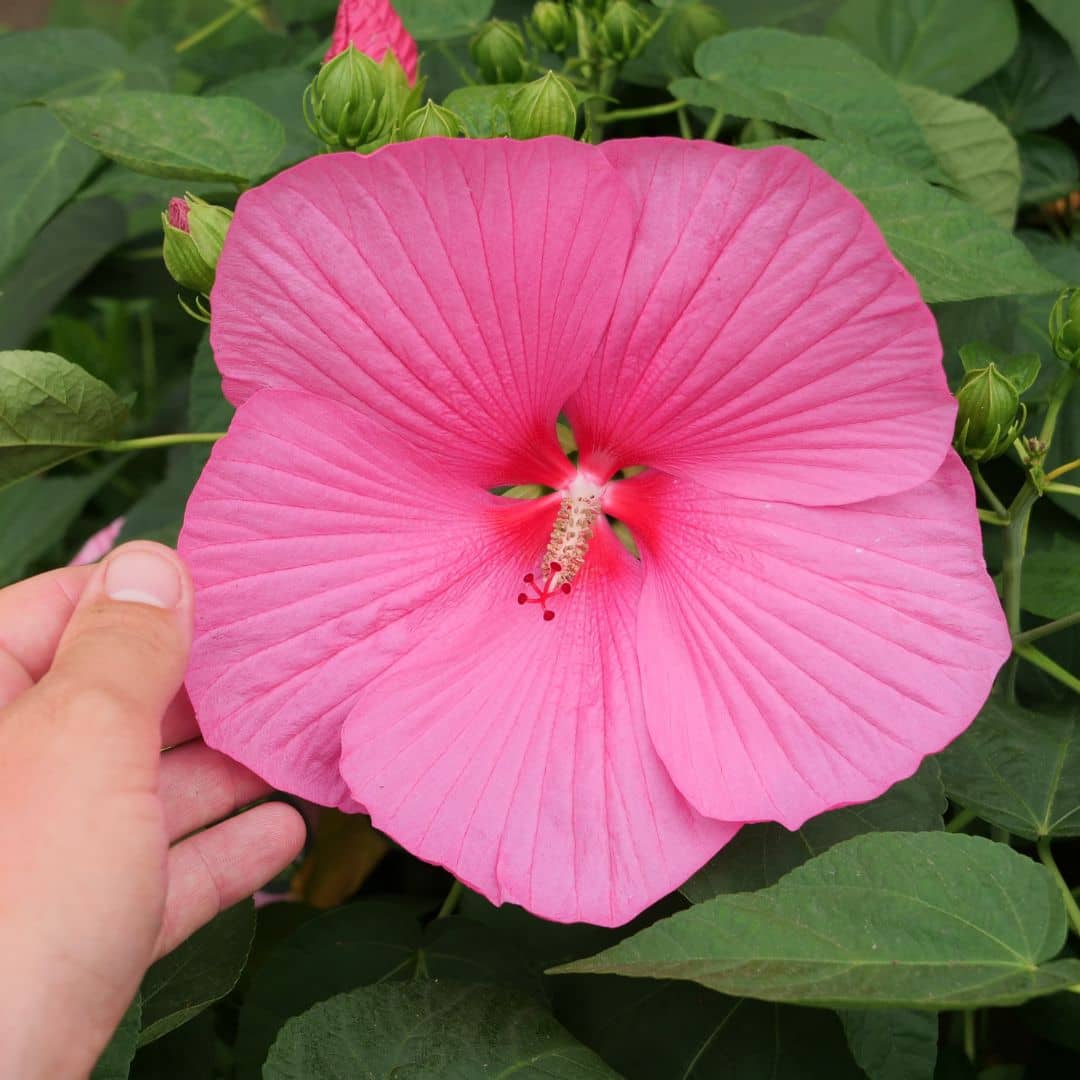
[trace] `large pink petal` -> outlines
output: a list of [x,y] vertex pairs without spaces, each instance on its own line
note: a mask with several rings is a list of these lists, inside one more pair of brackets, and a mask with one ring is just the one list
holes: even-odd
[[214,351],[229,399],[239,404],[260,387],[299,389],[365,405],[433,454],[442,470],[466,475],[485,487],[524,481],[562,483],[567,465],[554,436],[555,419],[599,347],[629,248],[633,228],[631,203],[624,184],[599,151],[561,138],[529,141],[432,139],[391,146],[371,155],[338,154],[308,160],[242,197],[229,231],[212,295]]
[[389,0],[341,0],[335,21],[331,44],[324,58],[324,63],[351,45],[380,62],[388,51],[392,51],[412,82],[416,80],[418,64],[418,52],[416,43],[405,27]]
[[[521,587],[513,559],[491,560],[482,579],[415,643],[411,652],[360,694],[344,732],[342,771],[354,796],[368,808],[375,824],[420,857],[441,864],[495,902],[512,901],[547,919],[622,924],[682,882],[732,836],[737,826],[700,818],[674,789],[645,729],[633,636],[641,569],[602,523],[571,596],[558,598],[554,622],[543,623],[536,607],[506,609],[506,596]],[[538,522],[530,547],[537,562],[546,540],[551,513]]]
[[[197,588],[196,632],[187,685],[205,740],[282,789],[324,804],[354,806],[339,772],[340,730],[364,684],[439,624],[439,607],[452,605],[474,577],[484,579],[486,550],[500,539],[493,507],[523,505],[445,480],[393,432],[346,406],[302,392],[262,391],[242,405],[227,436],[217,444],[189,502],[179,548],[191,568]],[[505,610],[517,614],[514,591],[503,598]],[[528,557],[522,552],[518,572],[523,574]]]
[[1000,604],[985,570],[970,478],[953,453],[929,482],[909,492],[837,508],[803,508],[784,503],[720,497],[698,484],[649,473],[609,492],[608,509],[628,522],[642,546],[645,576],[638,622],[638,643],[649,731],[678,788],[703,814],[732,820],[776,820],[791,828],[829,808],[870,799],[915,770],[923,756],[941,749],[967,726],[988,695],[994,675],[1011,651]]
[[606,143],[603,149],[634,192],[640,210],[635,245],[603,353],[568,409],[586,465],[599,474],[626,464],[650,464],[726,493],[809,504],[845,503],[909,488],[933,475],[949,447],[955,410],[940,364],[941,350],[933,317],[861,203],[804,156],[786,147],[747,152],[715,144],[652,139]]

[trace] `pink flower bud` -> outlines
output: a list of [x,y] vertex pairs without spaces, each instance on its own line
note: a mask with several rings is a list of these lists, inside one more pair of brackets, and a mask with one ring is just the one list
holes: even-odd
[[324,63],[343,51],[351,44],[377,62],[381,61],[388,51],[392,51],[408,76],[410,83],[415,83],[418,64],[418,52],[416,43],[405,27],[389,0],[341,0],[338,10],[330,48],[324,58]]
[[169,200],[167,216],[168,224],[172,227],[186,233],[190,232],[188,217],[189,213],[189,207],[187,202],[184,198],[174,197]]

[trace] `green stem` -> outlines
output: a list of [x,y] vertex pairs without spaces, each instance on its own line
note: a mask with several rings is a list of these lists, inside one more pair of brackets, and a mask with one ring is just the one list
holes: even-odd
[[185,52],[209,37],[242,15],[247,13],[257,5],[258,0],[240,0],[236,4],[183,39],[174,46],[174,51],[178,54]]
[[1051,676],[1076,693],[1080,694],[1080,680],[1071,673],[1035,647],[1027,644],[1014,646],[1014,656],[1022,658]]
[[980,521],[989,524],[1004,527],[1009,524],[1009,519],[1007,515],[1003,516],[992,511],[979,508],[978,513]]
[[971,461],[970,468],[975,484],[987,500],[993,510],[999,515],[1008,518],[1008,511],[1003,502],[999,499],[983,476],[977,462]]
[[464,885],[459,881],[455,880],[436,916],[436,920],[448,917],[454,913],[464,893]]
[[963,1042],[965,1055],[972,1065],[976,1065],[976,1027],[975,1023],[976,1015],[975,1010],[964,1010],[962,1014],[963,1028]]
[[692,128],[686,108],[683,108],[678,111],[677,118],[681,137],[686,140],[690,140],[694,137]]
[[1080,936],[1080,908],[1053,857],[1049,837],[1043,836],[1037,841],[1037,852],[1040,860],[1054,878],[1062,895],[1070,925],[1074,933]]
[[607,69],[600,75],[594,88],[594,93],[598,96],[586,102],[586,139],[593,144],[598,144],[602,142],[604,129],[603,110],[606,105],[606,99],[610,98],[617,76],[614,69]]
[[152,313],[149,305],[144,305],[139,312],[139,320],[143,386],[142,391],[145,413],[151,416],[156,412],[157,392],[157,374],[156,351]]
[[1076,496],[1080,494],[1080,486],[1068,484],[1051,483],[1046,484],[1044,490],[1049,493],[1056,493]]
[[113,441],[101,444],[94,449],[109,452],[123,452],[191,444],[213,443],[224,437],[225,432],[209,432],[207,433],[183,433]]
[[717,109],[714,113],[705,130],[702,136],[703,140],[708,141],[715,141],[719,134],[725,119],[725,114],[723,110]]
[[1080,612],[1075,612],[1071,614],[1057,619],[1038,627],[1016,635],[1013,640],[1014,646],[1029,644],[1046,636],[1068,628],[1080,622]]
[[1080,459],[1075,459],[1055,469],[1045,475],[1045,481],[1051,482],[1064,475],[1080,467]]
[[1011,633],[1018,635],[1021,631],[1021,574],[1026,542],[1027,526],[1032,509],[1040,494],[1038,487],[1029,476],[1008,510],[1009,524],[1005,530],[1005,547],[1002,566],[1002,580],[1005,609]]
[[955,814],[945,827],[945,831],[952,833],[962,832],[965,828],[976,820],[978,816],[974,811],[967,809],[962,809]]
[[476,85],[476,81],[459,61],[445,42],[439,42],[436,46],[437,51],[441,54],[462,81],[464,85],[469,86]]
[[1046,415],[1038,438],[1044,443],[1049,445],[1052,439],[1060,411],[1077,377],[1077,372],[1069,366],[1062,373],[1051,392]]
[[653,117],[666,115],[684,108],[686,103],[680,100],[645,107],[622,109],[600,114],[596,117],[598,121],[605,124],[619,121]]

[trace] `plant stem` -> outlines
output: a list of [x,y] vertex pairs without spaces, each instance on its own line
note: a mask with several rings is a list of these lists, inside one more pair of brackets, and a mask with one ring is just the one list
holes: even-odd
[[448,917],[454,913],[464,893],[464,885],[459,881],[455,880],[436,916],[436,920]]
[[1072,931],[1080,937],[1080,908],[1052,855],[1049,836],[1042,836],[1037,842],[1037,852],[1040,860],[1054,878],[1061,892]]
[[1010,521],[1005,531],[1005,547],[1002,566],[1002,579],[1005,609],[1010,631],[1014,634],[1021,633],[1021,572],[1026,543],[1027,526],[1033,506],[1040,494],[1038,487],[1029,476],[1007,512]]
[[1060,411],[1077,377],[1077,373],[1072,367],[1067,367],[1062,373],[1051,392],[1046,415],[1038,438],[1044,443],[1049,444],[1052,439]]
[[725,119],[725,114],[723,110],[717,109],[708,124],[702,136],[703,140],[708,141],[715,141],[719,134]]
[[976,1029],[975,1022],[976,1014],[974,1009],[962,1011],[964,1053],[970,1063],[974,1066],[976,1062]]
[[686,103],[680,100],[675,100],[670,102],[645,107],[622,109],[600,114],[596,117],[598,121],[605,124],[619,121],[653,117],[666,115],[684,108]]
[[1033,646],[1028,644],[1014,645],[1014,655],[1022,658],[1051,676],[1076,693],[1080,694],[1080,679],[1058,664],[1048,656]]
[[963,831],[969,825],[976,820],[978,816],[974,811],[967,809],[960,809],[945,827],[945,832],[955,833]]
[[1046,474],[1045,479],[1047,482],[1051,482],[1064,475],[1080,467],[1080,459],[1075,459],[1057,468]]
[[1080,494],[1080,486],[1068,484],[1048,483],[1044,490],[1049,493],[1054,493],[1071,495],[1075,496]]
[[224,437],[225,432],[210,432],[206,433],[182,433],[107,442],[93,448],[108,452],[123,452],[190,444],[213,443]]
[[210,21],[176,44],[173,49],[178,55],[199,44],[240,16],[247,13],[258,4],[258,0],[239,0],[234,5],[217,17]]
[[1029,644],[1046,636],[1068,628],[1080,622],[1080,612],[1074,612],[1069,615],[1062,617],[1017,635],[1013,638],[1014,646]]
[[694,135],[688,114],[685,108],[681,108],[678,112],[677,117],[681,138],[688,140],[693,139]]
[[599,144],[603,139],[604,123],[602,111],[606,105],[606,99],[610,98],[613,89],[617,78],[616,70],[609,68],[601,73],[594,88],[595,97],[587,102],[585,106],[586,120],[586,139],[593,144]]
[[999,515],[1008,519],[1008,511],[1003,502],[999,499],[983,476],[977,462],[971,461],[970,468],[975,484],[987,500],[993,510]]
[[993,511],[983,509],[979,508],[978,514],[980,521],[989,524],[1004,527],[1009,524],[1009,519],[1007,515],[1003,516]]

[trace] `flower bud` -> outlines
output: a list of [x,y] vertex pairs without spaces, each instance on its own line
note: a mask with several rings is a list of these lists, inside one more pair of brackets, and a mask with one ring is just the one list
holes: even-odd
[[969,371],[956,394],[959,406],[954,439],[954,444],[962,456],[978,462],[991,459],[1004,453],[1018,436],[1026,421],[1026,407],[1021,403],[1019,393],[1013,382],[1000,372],[995,364],[991,363],[987,367]]
[[633,58],[647,42],[647,34],[650,28],[649,20],[628,0],[615,0],[604,15],[600,25],[600,37],[604,52],[609,58],[618,61],[623,61]]
[[168,271],[178,284],[193,291],[208,294],[213,286],[216,267],[233,214],[228,209],[212,205],[188,193],[185,198],[173,198],[162,218],[164,235],[163,256]]
[[470,54],[484,81],[491,84],[520,82],[525,70],[525,43],[521,32],[513,24],[500,20],[492,20],[482,26],[470,43]]
[[1054,351],[1058,358],[1075,367],[1080,366],[1080,288],[1065,289],[1058,298],[1051,312],[1049,323],[1049,334]]
[[454,112],[429,100],[425,106],[412,112],[402,123],[399,138],[404,141],[430,137],[456,137],[463,134],[464,128],[462,121]]
[[536,38],[542,46],[557,54],[564,54],[573,42],[575,34],[573,21],[565,5],[557,0],[540,0],[533,8],[530,24]]
[[550,135],[560,135],[572,138],[576,132],[578,108],[576,91],[568,80],[549,70],[544,76],[521,87],[512,95],[508,110],[510,133],[514,139],[527,139]]

